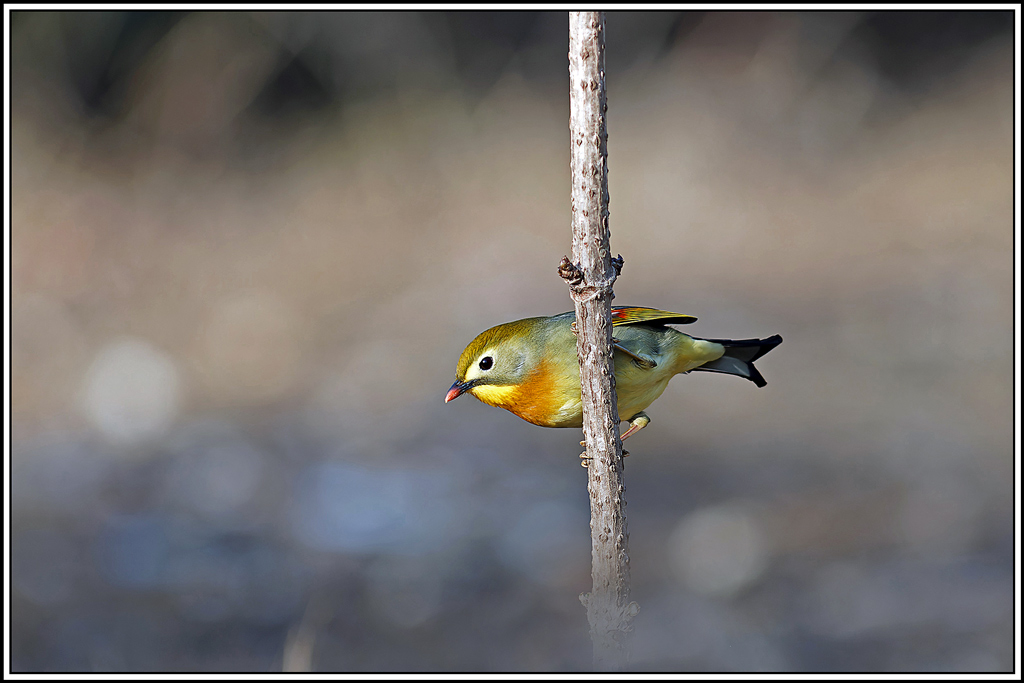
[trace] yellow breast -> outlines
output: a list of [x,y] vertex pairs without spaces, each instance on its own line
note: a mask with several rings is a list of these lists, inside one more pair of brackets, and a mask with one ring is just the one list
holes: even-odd
[[646,408],[658,398],[664,391],[669,381],[674,374],[671,369],[659,367],[652,370],[647,370],[636,368],[631,361],[625,359],[616,363],[616,389],[618,410],[620,419],[628,420]]

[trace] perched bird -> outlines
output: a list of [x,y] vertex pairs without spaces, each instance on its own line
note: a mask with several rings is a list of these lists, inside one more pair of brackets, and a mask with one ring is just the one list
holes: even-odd
[[[576,344],[574,311],[553,316],[529,318],[495,326],[479,334],[464,350],[458,362],[455,381],[444,398],[446,403],[467,392],[486,404],[504,408],[530,423],[547,427],[582,427],[582,407],[580,374]],[[613,347],[619,420],[628,420],[630,427],[621,437],[625,439],[651,422],[644,410],[661,395],[672,376],[696,370],[729,374],[752,380],[759,388],[767,383],[752,363],[783,341],[779,335],[749,340],[701,339],[684,334],[667,325],[693,323],[696,317],[643,307],[613,307]]]

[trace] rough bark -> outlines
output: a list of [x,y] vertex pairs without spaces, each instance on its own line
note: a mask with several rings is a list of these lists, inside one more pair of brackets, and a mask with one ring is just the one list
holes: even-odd
[[629,601],[629,570],[621,445],[612,357],[612,334],[611,313],[612,287],[623,261],[610,257],[608,219],[606,104],[604,64],[604,12],[570,12],[569,25],[570,124],[571,142],[573,261],[564,258],[558,270],[568,284],[575,304],[578,354],[580,361],[584,425],[591,511],[593,591],[580,597],[587,610],[594,650],[595,669],[623,669],[628,659],[632,620],[639,607]]

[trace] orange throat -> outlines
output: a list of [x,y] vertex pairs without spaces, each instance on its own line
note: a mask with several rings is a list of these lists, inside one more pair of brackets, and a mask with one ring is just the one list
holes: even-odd
[[556,426],[558,409],[561,404],[553,387],[547,363],[543,363],[540,368],[520,384],[500,386],[494,385],[480,385],[470,390],[476,398],[489,405],[506,409],[521,418],[536,425],[549,427]]

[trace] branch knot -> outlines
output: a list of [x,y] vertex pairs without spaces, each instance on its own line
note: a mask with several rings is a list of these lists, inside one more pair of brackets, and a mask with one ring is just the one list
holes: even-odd
[[582,270],[576,265],[571,262],[567,256],[564,256],[558,267],[558,273],[567,283],[571,287],[577,287],[583,282],[584,278]]
[[611,264],[614,268],[616,277],[621,274],[622,266],[623,268],[624,262],[623,257],[619,253],[615,258],[611,259]]
[[583,303],[605,296],[614,297],[613,286],[617,276],[621,273],[623,258],[619,255],[610,261],[614,271],[608,278],[585,284],[585,276],[578,264],[573,264],[567,256],[563,256],[558,268],[558,273],[568,284],[572,297],[576,302]]

